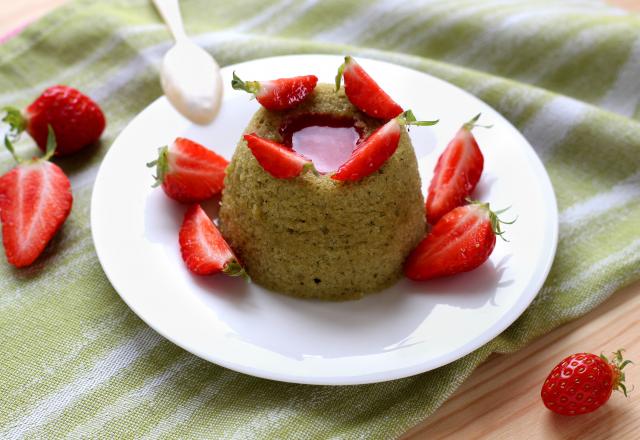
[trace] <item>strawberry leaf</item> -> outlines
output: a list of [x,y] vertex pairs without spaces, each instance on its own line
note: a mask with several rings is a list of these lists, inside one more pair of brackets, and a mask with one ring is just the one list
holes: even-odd
[[431,126],[436,124],[440,121],[438,120],[422,121],[418,121],[414,114],[413,114],[412,110],[407,110],[397,117],[397,120],[400,125],[404,125],[427,126]]
[[626,387],[623,383],[619,383],[618,386],[622,391],[625,397],[628,397],[628,392]]
[[27,121],[18,109],[13,107],[8,106],[1,109],[6,113],[2,119],[3,122],[9,125],[9,129],[6,133],[4,139],[4,145],[17,163],[22,163],[23,161],[16,153],[13,144],[19,137],[22,132],[26,129]]
[[10,135],[6,135],[4,139],[4,142],[5,146],[12,156],[17,163],[21,163],[24,161],[16,154],[15,149],[10,139]]
[[55,134],[53,129],[51,125],[48,125],[48,133],[46,147],[46,152],[42,159],[43,160],[49,160],[54,154],[56,150],[57,146]]
[[476,123],[479,119],[481,115],[481,113],[479,113],[470,120],[463,124],[462,128],[469,131],[476,127],[485,128],[491,128],[494,126],[492,125],[481,125]]

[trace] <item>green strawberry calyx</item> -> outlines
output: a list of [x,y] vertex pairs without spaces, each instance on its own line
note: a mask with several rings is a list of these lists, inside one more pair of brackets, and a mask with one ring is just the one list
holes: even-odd
[[504,238],[505,231],[501,230],[501,225],[504,224],[509,225],[514,224],[517,219],[517,217],[510,221],[505,221],[500,219],[499,215],[507,211],[510,207],[510,206],[506,208],[495,211],[491,211],[489,202],[483,202],[474,200],[467,198],[466,200],[469,204],[477,206],[486,211],[491,223],[492,230],[496,236],[498,236],[505,241],[509,241]]
[[320,176],[320,174],[317,170],[312,161],[310,161],[305,164],[304,164],[300,174],[305,174],[303,173],[309,172],[313,173],[316,177]]
[[158,158],[155,160],[147,163],[146,166],[150,168],[156,167],[156,175],[153,177],[155,181],[152,187],[158,187],[163,183],[169,167],[168,162],[168,146],[163,146],[158,149]]
[[242,90],[252,94],[255,96],[260,90],[260,82],[256,81],[244,81],[239,78],[234,71],[233,74],[233,78],[231,82],[232,88],[236,90]]
[[603,353],[599,357],[608,364],[612,370],[613,377],[612,380],[612,390],[621,391],[628,398],[628,391],[624,382],[625,380],[625,374],[622,370],[629,364],[634,364],[631,360],[624,359],[622,353],[625,349],[620,349],[613,353],[610,361]]
[[247,281],[251,280],[243,267],[238,261],[237,259],[233,258],[224,265],[222,272],[227,275],[233,277],[241,277]]
[[[48,132],[45,155],[41,157],[34,157],[28,160],[21,158],[16,152],[13,143],[19,139],[21,132],[19,129],[14,129],[12,124],[12,129],[4,136],[4,145],[18,164],[31,164],[50,160],[55,153],[57,145],[55,134],[51,125],[48,125]],[[8,113],[3,120],[3,121],[7,122]]]

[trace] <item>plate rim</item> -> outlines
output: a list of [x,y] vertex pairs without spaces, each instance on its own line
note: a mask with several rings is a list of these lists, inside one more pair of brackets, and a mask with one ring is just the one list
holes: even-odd
[[[541,160],[528,140],[511,122],[493,107],[472,94],[454,84],[425,72],[400,64],[366,56],[358,56],[358,60],[387,64],[396,68],[408,69],[454,88],[491,109],[501,116],[502,120],[526,145],[524,151],[537,177],[542,179],[537,182],[544,200],[548,199],[551,217],[545,224],[548,230],[551,247],[546,245],[544,264],[537,267],[530,282],[521,292],[518,300],[503,317],[461,348],[450,351],[445,355],[407,367],[402,367],[364,375],[332,376],[314,376],[296,375],[257,368],[227,360],[224,356],[217,356],[215,352],[206,352],[177,340],[131,303],[118,287],[119,282],[105,265],[104,256],[101,251],[99,232],[95,225],[95,213],[98,205],[96,194],[100,188],[101,177],[104,173],[105,164],[114,151],[113,147],[125,131],[138,120],[145,111],[167,99],[164,95],[154,100],[132,118],[118,134],[102,160],[95,179],[91,195],[90,208],[91,234],[95,250],[103,272],[118,295],[131,310],[147,325],[163,337],[179,347],[204,360],[229,369],[256,377],[290,383],[314,385],[354,385],[378,383],[405,378],[430,371],[449,364],[479,349],[501,334],[518,319],[531,304],[543,285],[551,269],[557,250],[559,230],[559,216],[556,197],[549,175]],[[257,58],[221,67],[224,69],[237,69],[246,64],[269,60],[281,60],[304,57],[317,57],[334,60],[343,55],[335,54],[305,53]]]

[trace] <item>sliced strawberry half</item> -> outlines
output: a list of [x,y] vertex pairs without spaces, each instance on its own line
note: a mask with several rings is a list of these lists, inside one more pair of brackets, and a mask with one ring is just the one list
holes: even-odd
[[401,115],[392,119],[373,133],[354,150],[351,156],[331,177],[336,180],[343,181],[357,181],[375,172],[393,155],[397,148],[401,134],[401,126],[406,125],[428,126],[436,124],[439,121],[417,121],[410,109]]
[[344,76],[344,81],[345,93],[352,104],[368,115],[379,119],[388,120],[394,118],[403,112],[402,107],[395,102],[366,72],[352,57],[346,55],[345,62],[340,66],[336,79],[336,91],[340,88],[341,80]]
[[461,127],[439,158],[434,173],[429,189],[426,204],[427,219],[430,224],[434,224],[445,214],[455,208],[464,204],[465,200],[469,197],[475,188],[481,176],[483,170],[484,158],[471,131],[479,118],[479,114]]
[[473,202],[470,204],[456,208],[445,215],[435,224],[429,233],[412,252],[406,261],[404,271],[407,277],[414,280],[424,280],[452,275],[472,270],[483,264],[490,256],[495,246],[497,235],[502,236],[501,223],[510,224],[514,222],[504,222],[498,218],[498,214],[504,211],[492,212],[488,203]]
[[313,75],[300,76],[266,81],[243,81],[233,72],[232,87],[237,90],[243,90],[254,95],[260,104],[269,110],[283,110],[290,109],[297,106],[301,102],[314,90],[318,81],[317,77]]
[[169,197],[182,203],[195,203],[209,199],[220,192],[224,185],[225,170],[228,164],[227,160],[201,145],[186,138],[176,138],[172,145],[160,148],[158,159],[147,164],[147,167],[156,167],[156,182],[154,186],[162,185],[163,190]]
[[55,151],[55,137],[51,128],[49,128],[47,154],[42,158],[25,161],[16,156],[9,138],[5,137],[5,144],[19,164],[0,178],[0,219],[2,223],[3,243],[8,262],[18,268],[29,266],[37,259],[68,217],[71,210],[73,199],[69,179],[58,166],[48,161]]
[[182,258],[190,271],[198,275],[211,275],[221,272],[231,276],[245,276],[244,270],[238,261],[230,247],[212,221],[199,204],[194,204],[187,210],[179,234],[179,241]]
[[312,162],[286,146],[282,144],[262,138],[254,134],[244,135],[245,141],[262,168],[275,178],[286,179],[294,178],[300,175],[303,171],[308,170],[315,171]]

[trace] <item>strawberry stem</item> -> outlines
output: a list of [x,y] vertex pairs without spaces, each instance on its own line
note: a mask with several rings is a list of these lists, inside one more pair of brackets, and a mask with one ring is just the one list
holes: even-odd
[[340,65],[337,74],[335,78],[336,92],[340,89],[342,76],[347,64],[352,60],[352,56],[345,56],[345,62]]
[[503,235],[505,231],[502,231],[501,224],[505,224],[509,225],[514,224],[517,219],[517,217],[511,221],[504,221],[499,218],[499,214],[501,214],[511,208],[509,207],[495,211],[491,211],[489,202],[485,203],[480,201],[476,201],[469,198],[467,198],[467,203],[478,206],[486,210],[489,216],[492,228],[492,230],[496,236],[498,236],[505,241],[507,241]]
[[463,124],[462,128],[469,131],[476,127],[485,128],[489,129],[493,127],[493,125],[486,125],[476,124],[479,119],[481,115],[481,113],[479,113],[470,120]]
[[436,124],[440,121],[438,120],[422,121],[418,121],[414,114],[413,114],[412,110],[407,110],[401,114],[396,119],[400,125],[431,126]]
[[27,121],[18,109],[13,107],[7,106],[2,109],[5,114],[1,121],[5,123],[9,126],[9,130],[5,134],[4,145],[18,164],[25,162],[16,153],[13,144],[19,138],[21,133],[26,129]]
[[10,134],[15,140],[26,128],[27,124],[27,120],[22,114],[19,109],[9,106],[2,109],[5,113],[5,116],[1,120],[6,123],[10,126]]
[[146,164],[147,167],[151,168],[156,167],[156,176],[153,176],[155,180],[154,184],[151,186],[154,188],[159,186],[163,183],[165,175],[168,171],[168,146],[164,146],[158,149],[159,154],[157,159]]
[[231,84],[233,89],[238,90],[242,90],[255,95],[259,92],[260,88],[260,83],[257,81],[249,81],[245,82],[238,77],[234,70],[233,74],[233,78]]

